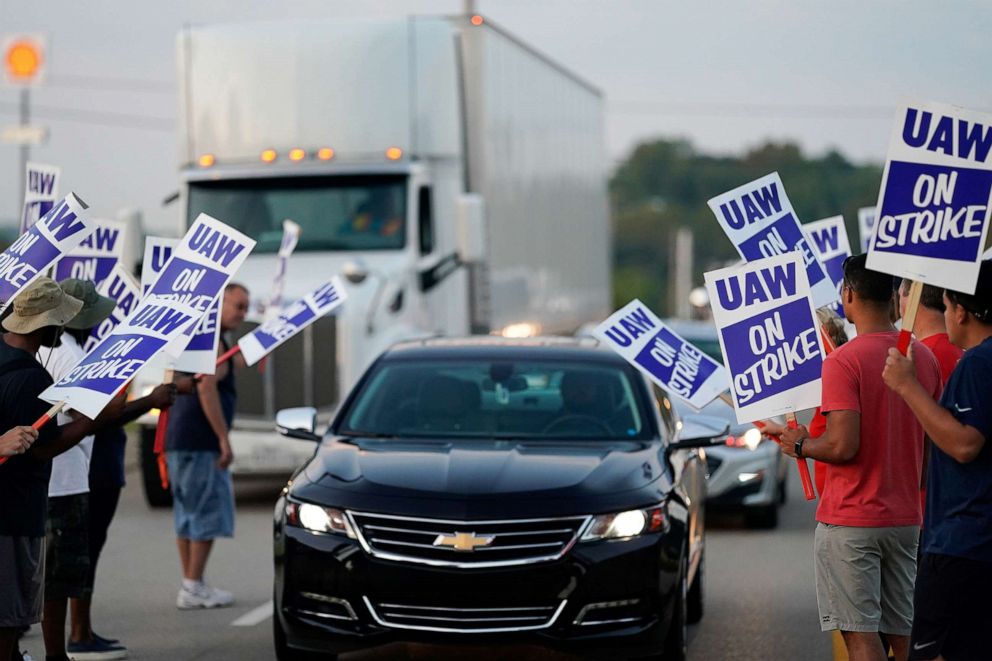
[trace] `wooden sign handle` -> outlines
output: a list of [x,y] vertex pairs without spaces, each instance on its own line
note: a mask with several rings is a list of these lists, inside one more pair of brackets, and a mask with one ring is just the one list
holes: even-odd
[[[814,500],[816,496],[808,465],[805,459],[797,457],[797,464],[806,500]],[[794,412],[789,412],[785,415],[789,429],[794,429],[798,427],[798,423]]]
[[911,341],[918,309],[922,293],[924,282],[915,280],[911,283],[905,312],[902,321],[902,328],[899,335],[897,347],[900,353],[905,356],[908,352]]

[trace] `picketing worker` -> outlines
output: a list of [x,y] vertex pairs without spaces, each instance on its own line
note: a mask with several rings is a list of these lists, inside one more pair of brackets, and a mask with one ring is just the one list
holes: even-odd
[[[65,637],[66,600],[73,602],[73,613],[77,615],[82,601],[88,606],[92,592],[96,556],[93,552],[90,536],[94,520],[106,519],[102,502],[92,502],[89,486],[89,475],[94,436],[92,434],[53,459],[49,488],[46,555],[45,614],[42,625],[48,658],[63,658],[67,651],[78,661],[126,658],[127,650],[116,641],[96,640],[77,631],[67,647]],[[39,349],[38,358],[56,382],[66,375],[85,355],[83,347],[95,327],[110,315],[117,305],[113,299],[99,295],[93,281],[68,279],[58,283],[65,293],[84,302],[80,310],[67,324],[56,347]],[[177,384],[163,384],[154,389],[148,396],[125,403],[116,399],[117,406],[109,408],[100,418],[118,428],[153,408],[167,408],[174,402]]]
[[[821,409],[828,422],[821,437],[812,439],[804,426],[782,433],[780,446],[788,456],[813,458],[826,464],[825,487],[817,509],[814,547],[817,599],[822,631],[840,630],[851,661],[883,661],[886,657],[879,634],[884,634],[900,660],[907,658],[912,620],[913,593],[921,512],[919,489],[924,440],[923,429],[904,402],[886,387],[880,376],[890,347],[896,346],[898,335],[889,315],[893,296],[892,277],[867,269],[865,254],[846,259],[841,294],[845,316],[856,326],[857,336],[827,356],[823,364]],[[932,399],[940,393],[940,370],[930,350],[915,341],[917,380]]]
[[[17,658],[17,640],[22,628],[41,621],[44,593],[47,502],[52,457],[80,442],[92,429],[90,421],[81,419],[62,427],[51,424],[42,427],[30,448],[11,457],[0,466],[0,516],[0,659]],[[32,425],[51,407],[38,396],[53,383],[52,378],[36,358],[39,348],[56,346],[63,326],[78,313],[84,303],[66,294],[52,279],[41,277],[20,293],[8,307],[2,325],[6,332],[0,342],[0,429]]]
[[[217,367],[216,374],[201,377],[193,394],[179,396],[170,414],[166,445],[167,462],[174,504],[174,522],[182,573],[182,583],[175,602],[179,609],[190,609],[224,607],[234,602],[231,592],[207,585],[204,579],[205,568],[215,539],[234,536],[234,505],[232,479],[228,468],[233,458],[228,435],[233,420],[236,404],[234,368],[245,364],[239,355]],[[249,291],[242,285],[230,282],[225,289],[220,317],[221,335],[219,353],[225,353],[230,345],[225,335],[241,325],[249,309]]]
[[37,438],[37,431],[28,426],[17,426],[0,436],[0,457],[8,457],[21,454],[28,450]]
[[910,659],[946,659],[950,661],[988,659],[992,648],[992,610],[987,603],[992,589],[992,454],[988,441],[992,430],[992,262],[983,262],[974,295],[947,289],[944,294],[944,318],[950,342],[965,351],[947,383],[939,402],[934,401],[928,388],[920,384],[914,367],[921,359],[915,346],[906,358],[891,350],[882,375],[887,385],[905,401],[932,441],[929,467],[924,548],[916,584],[914,617]]

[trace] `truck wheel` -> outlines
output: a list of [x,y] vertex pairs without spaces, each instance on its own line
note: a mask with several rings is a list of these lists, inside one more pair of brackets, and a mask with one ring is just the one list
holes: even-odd
[[162,488],[156,455],[154,453],[154,445],[155,427],[142,426],[140,437],[140,457],[141,475],[145,497],[149,506],[153,508],[171,507],[172,503],[171,491]]

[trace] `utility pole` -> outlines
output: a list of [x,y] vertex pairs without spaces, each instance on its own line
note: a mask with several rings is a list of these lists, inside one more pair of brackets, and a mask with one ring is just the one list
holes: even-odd
[[[19,145],[20,159],[19,170],[20,184],[19,193],[23,195],[27,185],[26,176],[27,164],[30,159],[30,142],[24,141]],[[30,126],[30,88],[25,86],[20,89],[19,125],[23,128]]]

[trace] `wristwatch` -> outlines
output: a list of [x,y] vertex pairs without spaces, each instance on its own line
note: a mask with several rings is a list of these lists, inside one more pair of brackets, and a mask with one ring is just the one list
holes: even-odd
[[794,447],[794,452],[798,458],[804,458],[803,451],[803,445],[806,438],[802,437],[795,442]]

